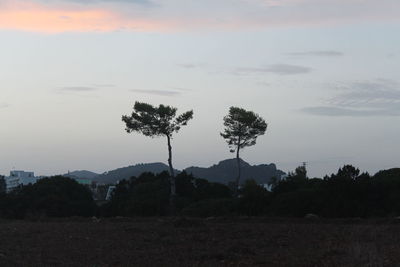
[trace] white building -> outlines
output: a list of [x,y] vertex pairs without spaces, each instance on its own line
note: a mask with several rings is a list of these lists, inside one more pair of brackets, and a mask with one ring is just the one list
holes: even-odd
[[9,192],[21,185],[25,185],[32,184],[36,183],[41,177],[36,177],[34,176],[34,172],[16,171],[12,171],[11,170],[10,175],[11,176],[5,177],[6,184],[6,188],[7,192]]

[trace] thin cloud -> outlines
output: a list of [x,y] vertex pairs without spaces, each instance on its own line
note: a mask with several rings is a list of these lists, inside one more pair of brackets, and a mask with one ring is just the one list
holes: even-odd
[[95,87],[100,87],[107,88],[114,87],[117,85],[113,84],[94,84]]
[[286,64],[273,64],[275,65],[271,65],[263,67],[259,67],[253,68],[255,67],[247,68],[238,68],[232,73],[241,75],[246,74],[255,74],[272,73],[280,75],[289,75],[306,74],[311,72],[312,68],[307,67],[303,66]]
[[303,108],[302,111],[309,114],[323,116],[400,116],[400,83],[391,80],[379,79],[374,81],[359,81],[341,85],[335,87],[335,91],[340,92],[335,96],[326,100],[325,105],[312,107]]
[[178,64],[177,65],[177,66],[183,68],[188,69],[192,69],[204,67],[207,65],[203,63],[180,63]]
[[177,91],[167,90],[146,90],[136,89],[132,89],[131,92],[144,94],[157,95],[162,96],[173,97],[181,95],[181,92]]
[[320,50],[322,51],[314,51],[300,52],[296,52],[286,53],[286,55],[295,56],[310,56],[327,57],[339,57],[344,55],[344,53],[338,51],[330,50],[324,50],[326,51]]
[[391,59],[395,59],[396,58],[396,54],[394,53],[388,53],[387,55],[386,53],[386,58]]
[[5,103],[0,103],[0,109],[6,108],[9,107],[9,104]]
[[198,65],[196,64],[188,63],[184,63],[182,64],[177,64],[178,66],[183,68],[192,69],[198,67]]
[[345,107],[349,107],[362,108],[367,106],[370,107],[379,108],[400,107],[400,84],[391,80],[379,79],[374,81],[363,81],[353,82],[349,84],[340,85],[336,87],[341,93],[332,98],[327,101],[330,105]]
[[61,89],[62,91],[77,92],[86,92],[95,91],[98,89],[93,87],[78,86],[74,86],[72,87],[62,87]]
[[379,116],[400,116],[400,110],[396,109],[356,109],[336,107],[326,106],[319,106],[317,107],[307,107],[302,109],[303,112],[313,115],[321,116],[340,117],[358,117]]
[[[73,2],[83,4],[87,4],[106,3],[123,3],[134,4],[138,4],[142,5],[151,6],[155,4],[151,1],[145,0],[65,0],[63,1],[69,2]],[[44,2],[42,1],[37,1],[40,2]]]
[[192,89],[180,87],[169,87],[172,89],[182,92],[187,92],[194,91]]
[[270,87],[271,85],[271,83],[263,81],[260,81],[256,83],[257,85],[265,87]]

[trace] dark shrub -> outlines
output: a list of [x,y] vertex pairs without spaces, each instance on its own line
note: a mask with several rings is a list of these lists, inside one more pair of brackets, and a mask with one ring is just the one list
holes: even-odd
[[43,215],[51,217],[87,216],[93,216],[96,207],[89,189],[82,185],[78,184],[75,180],[59,176],[49,178],[45,178],[32,185],[22,186],[7,195],[1,208],[3,216],[14,218],[24,218],[28,215],[30,216]]
[[240,197],[238,203],[238,211],[242,214],[250,216],[257,216],[266,213],[271,197],[271,193],[267,191],[264,187],[257,184],[255,180],[247,180],[244,185],[240,192]]

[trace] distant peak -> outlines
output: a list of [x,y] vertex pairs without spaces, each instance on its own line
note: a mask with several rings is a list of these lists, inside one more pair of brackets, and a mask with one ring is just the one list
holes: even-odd
[[[237,159],[235,158],[230,158],[232,159],[228,159],[220,161],[217,165],[220,166],[230,166],[234,164],[236,165],[237,163]],[[240,164],[243,166],[251,166],[251,165],[242,159],[240,157],[239,161],[240,159]]]

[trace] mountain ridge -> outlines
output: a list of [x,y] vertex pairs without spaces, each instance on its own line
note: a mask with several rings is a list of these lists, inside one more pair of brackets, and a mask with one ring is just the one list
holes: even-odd
[[65,174],[63,174],[63,176],[68,177],[74,178],[89,179],[93,179],[100,174],[93,172],[85,170],[77,170],[75,171],[69,172]]
[[[168,165],[160,162],[156,162],[154,163],[142,163],[125,167],[118,168],[110,171],[105,172],[93,178],[93,180],[100,183],[106,183],[115,184],[120,180],[129,179],[134,176],[138,176],[143,173],[146,172],[160,173],[164,171],[168,171],[169,169]],[[178,169],[174,171],[179,172]]]
[[[188,173],[193,174],[195,177],[207,179],[211,182],[216,182],[226,184],[232,182],[236,179],[237,175],[237,162],[236,158],[219,161],[221,162],[217,163],[207,168],[203,167],[190,167],[183,170]],[[279,178],[286,173],[278,169],[274,163],[266,164],[252,165],[241,159],[240,158],[241,170],[242,173],[241,178],[241,183],[243,183],[248,179],[254,179],[257,183],[262,184],[266,184],[270,181],[273,176]]]
[[[99,174],[87,171],[78,171],[70,172],[64,176],[70,177],[90,179],[99,183],[106,184],[114,184],[121,180],[130,178],[136,175],[136,177],[145,172],[149,172],[158,173],[169,170],[169,166],[161,162],[156,162],[154,163],[142,163],[119,168]],[[192,166],[182,170],[198,178],[208,179],[211,182],[216,182],[226,184],[235,180],[237,176],[237,162],[235,158],[223,160],[209,167],[202,167]],[[254,179],[257,183],[264,184],[268,183],[273,176],[279,178],[286,173],[278,169],[274,163],[266,164],[252,165],[240,158],[241,169],[242,169],[241,183],[248,179]],[[176,173],[182,172],[179,170],[175,170]]]

